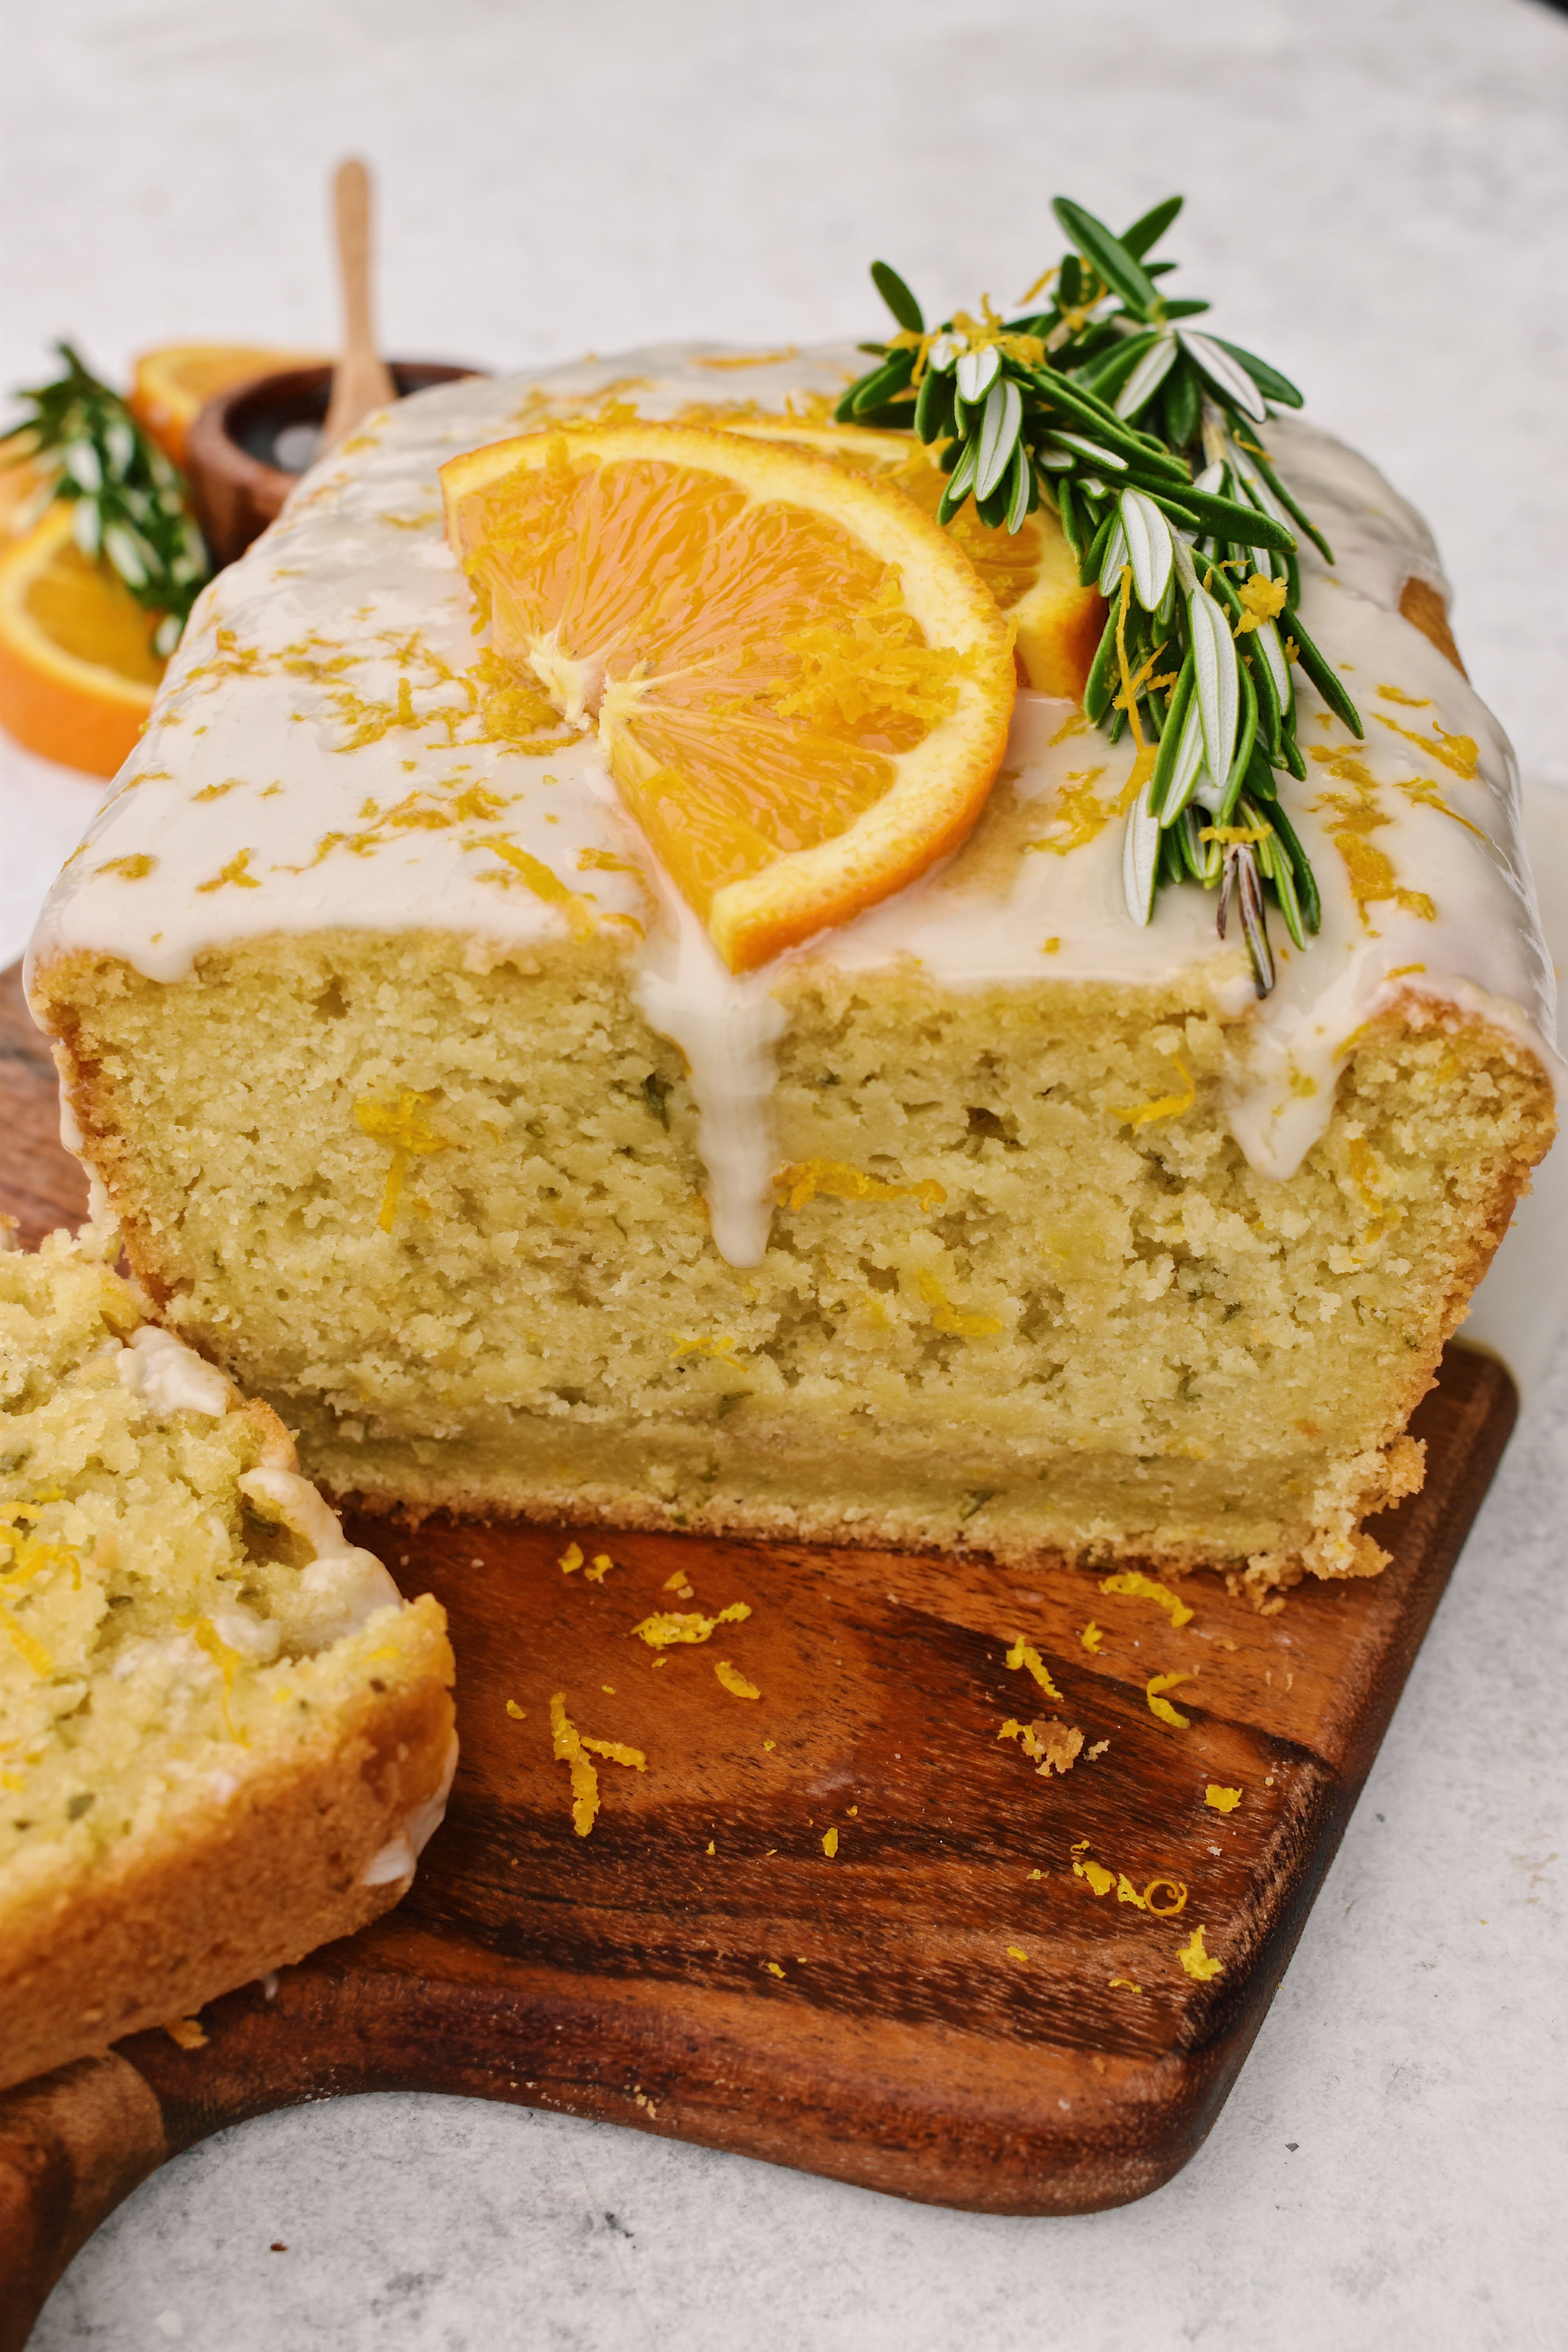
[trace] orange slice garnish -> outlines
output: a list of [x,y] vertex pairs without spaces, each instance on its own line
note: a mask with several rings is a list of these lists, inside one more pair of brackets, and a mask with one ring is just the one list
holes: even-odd
[[[1106,622],[1107,607],[1096,585],[1080,583],[1076,562],[1056,515],[1042,505],[1015,534],[982,524],[971,501],[945,526],[1015,625],[1018,665],[1025,683],[1044,693],[1080,702]],[[775,417],[736,417],[722,428],[816,454],[901,489],[934,520],[946,482],[934,451],[906,433]]]
[[73,507],[62,500],[48,508],[39,524],[0,554],[0,723],[22,743],[58,762],[111,777],[133,748],[146,721],[165,665],[151,646],[161,615],[140,606],[108,565],[82,554],[72,539]]
[[184,467],[186,438],[190,425],[205,404],[234,385],[265,374],[320,364],[322,355],[263,346],[195,343],[161,347],[140,356],[134,363],[132,386],[128,404],[140,422],[177,467]]
[[979,814],[1003,755],[1015,690],[1011,627],[961,548],[903,492],[799,450],[726,432],[645,423],[530,434],[452,460],[441,468],[448,538],[472,581],[496,652],[536,677],[567,722],[596,730],[620,793],[731,971],[747,970],[904,887],[964,838]]

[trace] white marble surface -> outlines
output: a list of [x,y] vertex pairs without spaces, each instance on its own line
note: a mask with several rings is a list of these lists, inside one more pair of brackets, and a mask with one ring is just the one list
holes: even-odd
[[[1560,421],[1568,365],[1568,24],[1525,0],[802,0],[766,11],[740,0],[11,0],[5,29],[0,383],[33,375],[63,330],[112,371],[142,343],[203,333],[318,342],[334,325],[321,234],[327,166],[357,147],[382,171],[386,340],[405,353],[522,362],[670,333],[803,340],[870,323],[864,260],[882,251],[936,301],[1016,294],[1056,248],[1045,200],[1064,188],[1118,219],[1179,184],[1192,199],[1180,246],[1231,332],[1305,379],[1321,418],[1379,456],[1433,520],[1458,589],[1458,624],[1474,675],[1543,784],[1568,786],[1560,704],[1568,481]],[[196,2149],[147,2184],[82,2252],[47,2306],[35,2349],[527,2347],[1046,2351],[1253,2344],[1279,2352],[1556,2347],[1563,2327],[1562,1500],[1568,1466],[1568,1350],[1560,1348],[1531,1401],[1291,1969],[1210,2143],[1167,2190],[1123,2212],[1045,2224],[934,2212],[612,2129],[448,2100],[370,2099],[265,2119]],[[0,962],[90,802],[92,786],[14,757],[0,771]]]

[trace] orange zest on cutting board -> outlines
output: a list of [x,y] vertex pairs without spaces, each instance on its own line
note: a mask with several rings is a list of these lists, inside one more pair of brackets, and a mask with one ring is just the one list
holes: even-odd
[[136,744],[165,666],[151,646],[161,615],[140,605],[106,563],[82,554],[72,537],[72,507],[58,501],[36,527],[0,553],[0,722],[18,741],[49,759],[103,777],[112,776]]
[[1015,691],[1013,630],[961,548],[903,493],[799,450],[706,429],[637,424],[552,429],[456,457],[441,469],[448,539],[470,577],[496,652],[538,680],[568,723],[596,731],[622,796],[731,971],[747,970],[906,886],[963,839],[977,817],[1004,754]]
[[192,343],[161,347],[138,357],[128,404],[143,427],[176,466],[184,468],[188,430],[204,405],[234,385],[266,374],[320,364],[323,355],[262,346]]

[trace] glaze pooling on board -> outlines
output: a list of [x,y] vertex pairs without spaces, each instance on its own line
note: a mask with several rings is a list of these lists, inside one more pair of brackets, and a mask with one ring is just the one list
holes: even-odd
[[1408,991],[1455,1004],[1520,1039],[1556,1078],[1554,985],[1520,838],[1516,767],[1506,737],[1461,675],[1397,610],[1407,577],[1446,585],[1426,527],[1365,460],[1297,419],[1272,420],[1268,445],[1339,559],[1331,569],[1304,543],[1302,620],[1361,709],[1368,740],[1356,744],[1295,671],[1309,779],[1286,792],[1322,890],[1323,930],[1303,953],[1278,937],[1279,986],[1258,1004],[1240,944],[1216,939],[1213,894],[1169,887],[1141,930],[1122,901],[1121,807],[1132,746],[1111,746],[1072,705],[1021,689],[1003,774],[971,843],[907,890],[752,976],[730,976],[622,806],[596,739],[553,722],[521,750],[486,698],[468,587],[443,540],[437,468],[454,454],[616,398],[650,418],[740,402],[769,414],[837,393],[860,362],[845,346],[735,369],[715,347],[665,347],[521,378],[470,380],[400,403],[304,479],[278,524],[203,593],[144,736],[54,888],[31,946],[34,961],[79,949],[117,956],[159,982],[184,978],[204,950],[273,931],[433,929],[468,935],[486,961],[588,927],[623,941],[643,1013],[689,1060],[716,1243],[731,1264],[755,1264],[766,1247],[774,1154],[771,1105],[782,977],[818,961],[867,971],[915,958],[940,984],[960,988],[1066,978],[1139,984],[1195,975],[1217,1009],[1241,1021],[1229,1125],[1257,1171],[1288,1178],[1329,1123],[1337,1074],[1359,1029]]

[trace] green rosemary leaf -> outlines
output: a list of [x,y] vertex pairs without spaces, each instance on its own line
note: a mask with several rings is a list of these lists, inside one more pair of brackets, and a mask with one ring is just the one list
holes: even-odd
[[1247,415],[1262,422],[1268,414],[1263,397],[1249,375],[1217,345],[1212,338],[1180,327],[1175,331],[1188,357],[1223,397]]
[[1207,767],[1222,791],[1230,772],[1240,703],[1238,667],[1228,621],[1222,608],[1204,587],[1196,586],[1187,600],[1189,633],[1195,667],[1195,695],[1200,716]]
[[1248,504],[1204,492],[1193,485],[1178,489],[1137,466],[1128,468],[1133,480],[1151,493],[1171,513],[1180,512],[1182,520],[1201,526],[1208,534],[1234,545],[1289,549],[1294,546],[1293,533]]
[[1305,950],[1306,942],[1303,911],[1299,897],[1292,861],[1281,844],[1278,852],[1271,879],[1285,924],[1293,943],[1299,950]]
[[1249,667],[1238,660],[1237,666],[1239,692],[1239,706],[1235,749],[1229,775],[1220,805],[1218,820],[1222,824],[1229,822],[1246,780],[1257,736],[1258,719],[1258,699]]
[[1117,667],[1116,628],[1117,614],[1114,606],[1108,616],[1084,691],[1083,708],[1091,723],[1099,724],[1110,708]]
[[1215,337],[1211,340],[1243,368],[1267,399],[1296,409],[1303,406],[1303,396],[1294,384],[1279,372],[1251,353],[1222,338]]
[[1146,927],[1152,919],[1158,883],[1163,832],[1151,805],[1152,777],[1144,782],[1128,815],[1123,847],[1123,884],[1125,903],[1134,922]]
[[1293,709],[1293,694],[1289,666],[1285,656],[1276,623],[1270,620],[1260,623],[1253,634],[1260,658],[1260,665],[1268,674],[1273,701],[1281,726],[1288,724]]
[[1278,803],[1269,809],[1269,820],[1284,845],[1293,866],[1304,928],[1309,935],[1316,935],[1321,929],[1321,897],[1310,863],[1282,804]]
[[1266,746],[1260,734],[1255,740],[1244,789],[1246,793],[1262,803],[1273,804],[1278,799],[1278,791]]
[[1170,321],[1204,313],[1212,310],[1212,304],[1207,301],[1184,298],[1175,298],[1163,304],[1166,320]]
[[1024,446],[1020,441],[1015,447],[1005,515],[1005,526],[1010,534],[1016,534],[1022,527],[1028,514],[1038,502],[1039,493],[1037,481]]
[[1083,292],[1081,265],[1076,253],[1068,253],[1061,265],[1058,283],[1059,304],[1064,310],[1078,308]]
[[1119,512],[1104,545],[1097,585],[1101,595],[1110,598],[1119,587],[1121,572],[1128,560],[1127,541]]
[[1292,726],[1288,721],[1281,732],[1281,758],[1279,764],[1284,767],[1295,781],[1300,782],[1306,781],[1308,772],[1305,761],[1296,740]]
[[1005,376],[995,376],[986,395],[980,423],[974,490],[977,503],[988,499],[1005,478],[1017,446],[1023,413],[1021,394],[1016,382]]
[[1120,524],[1132,572],[1134,591],[1144,610],[1152,613],[1161,605],[1174,562],[1173,534],[1166,517],[1153,501],[1137,489],[1122,490],[1119,499]]
[[1079,457],[1115,471],[1125,471],[1129,461],[1118,453],[1100,446],[1086,437],[1065,428],[1053,428],[1053,440]]
[[[1268,933],[1266,905],[1257,859],[1251,845],[1238,845],[1226,851],[1226,883],[1235,876],[1239,915],[1253,971],[1256,992],[1260,999],[1269,994],[1275,983],[1275,965]],[[1225,898],[1222,894],[1220,927],[1223,937]]]
[[977,440],[972,436],[963,445],[962,452],[946,485],[938,510],[938,521],[944,524],[964,502],[973,488],[978,456]]
[[1282,714],[1279,694],[1279,685],[1268,655],[1256,642],[1260,631],[1253,633],[1253,646],[1242,651],[1243,667],[1251,668],[1258,704],[1259,735],[1272,761],[1280,757]]
[[1204,753],[1201,713],[1197,704],[1195,686],[1188,699],[1175,752],[1168,775],[1161,819],[1167,827],[1174,824],[1205,784],[1212,793],[1213,785]]
[[1187,448],[1197,436],[1201,418],[1201,392],[1197,373],[1184,354],[1175,363],[1163,388],[1162,404],[1166,436],[1175,449]]
[[[1141,216],[1120,238],[1121,248],[1141,262],[1150,249],[1160,242],[1182,211],[1184,200],[1181,195],[1173,195],[1163,200]],[[1163,270],[1174,265],[1163,264],[1155,266]]]
[[915,354],[905,348],[894,352],[881,366],[862,378],[853,389],[850,415],[857,421],[863,419],[869,412],[881,406],[894,394],[908,386],[913,373]]
[[1151,436],[1119,418],[1114,409],[1092,392],[1085,392],[1073,379],[1050,370],[1033,370],[1028,376],[1031,390],[1045,402],[1063,411],[1099,443],[1124,457],[1131,457],[1185,483],[1188,468]]
[[1129,371],[1115,399],[1116,415],[1131,422],[1159,389],[1179,356],[1179,347],[1173,335],[1163,334],[1154,337],[1133,368]]
[[[1127,337],[1115,339],[1110,347],[1070,369],[1070,380],[1077,388],[1089,391],[1109,403],[1137,365],[1143,353],[1161,338],[1162,330],[1151,328]],[[1066,355],[1077,360],[1076,350]]]
[[958,398],[973,408],[982,402],[1000,373],[1002,366],[1001,353],[994,344],[978,351],[966,352],[957,361],[955,374]]
[[928,369],[922,378],[915,404],[914,428],[921,442],[928,446],[951,431],[953,424],[952,386],[951,376]]
[[1157,290],[1140,263],[1101,221],[1068,198],[1054,198],[1052,208],[1060,226],[1102,280],[1119,297],[1129,310],[1141,319],[1147,319],[1160,302]]
[[1070,477],[1056,479],[1052,485],[1058,516],[1068,546],[1078,564],[1080,584],[1087,584],[1082,577],[1086,549],[1076,489]]
[[886,263],[877,259],[870,266],[871,278],[888,308],[902,330],[920,335],[925,332],[923,314],[916,299],[900,274]]
[[1285,617],[1288,634],[1296,643],[1299,663],[1326,704],[1358,740],[1364,740],[1364,729],[1356,708],[1334,671],[1302,628],[1298,613],[1289,610]]
[[1190,652],[1184,656],[1163,717],[1155,763],[1151,781],[1151,806],[1165,824],[1173,821],[1166,812],[1167,799],[1192,701],[1194,670]]

